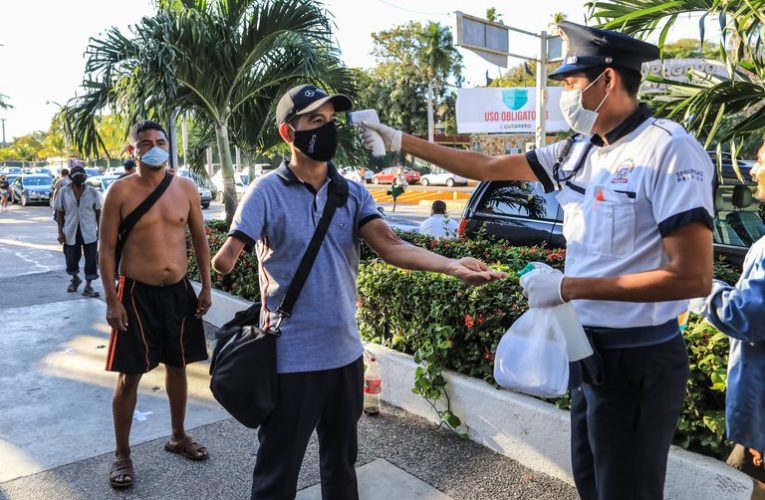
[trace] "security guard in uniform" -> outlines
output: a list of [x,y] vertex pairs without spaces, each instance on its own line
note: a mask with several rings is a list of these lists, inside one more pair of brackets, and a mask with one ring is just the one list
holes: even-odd
[[708,294],[712,280],[713,165],[701,145],[676,122],[654,118],[649,108],[637,100],[642,64],[660,56],[657,47],[616,32],[564,22],[558,26],[567,48],[564,64],[549,76],[564,85],[560,108],[575,136],[522,155],[492,157],[435,145],[381,124],[365,123],[364,141],[371,150],[372,132],[380,134],[390,151],[402,150],[460,175],[483,181],[496,180],[540,181],[547,191],[555,191],[565,213],[564,229],[567,245],[565,272],[537,271],[527,274],[524,283],[530,307],[547,307],[571,301],[598,354],[571,374],[579,386],[572,389],[572,460],[577,491],[584,500],[662,499],[668,451],[683,403],[689,368],[686,345],[679,331],[677,318],[687,307],[687,299]]

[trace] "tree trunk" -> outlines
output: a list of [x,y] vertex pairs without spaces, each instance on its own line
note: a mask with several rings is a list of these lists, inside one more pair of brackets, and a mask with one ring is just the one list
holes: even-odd
[[168,139],[170,143],[170,166],[174,169],[178,169],[178,158],[177,135],[176,124],[177,120],[178,110],[176,109],[171,112],[168,124]]
[[223,199],[224,203],[227,227],[231,225],[237,206],[237,197],[235,188],[234,171],[230,148],[227,125],[225,124],[217,124],[215,129],[221,163],[221,167],[224,189]]
[[182,133],[182,153],[184,164],[188,166],[188,126],[187,115],[185,112],[182,117],[181,129]]
[[428,136],[428,142],[434,142],[434,117],[433,94],[433,82],[431,78],[428,82],[427,107]]

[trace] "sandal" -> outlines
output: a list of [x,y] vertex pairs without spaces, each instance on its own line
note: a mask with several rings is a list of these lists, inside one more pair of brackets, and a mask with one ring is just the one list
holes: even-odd
[[195,441],[190,436],[186,436],[180,441],[174,444],[171,442],[166,443],[164,447],[166,451],[179,454],[193,461],[201,461],[208,458],[208,453],[206,448]]
[[122,459],[115,459],[111,466],[109,477],[110,486],[115,489],[124,489],[133,485],[134,473],[132,461],[130,458],[124,458]]
[[86,286],[83,291],[82,294],[83,296],[96,298],[99,297],[99,293],[96,291],[90,286]]

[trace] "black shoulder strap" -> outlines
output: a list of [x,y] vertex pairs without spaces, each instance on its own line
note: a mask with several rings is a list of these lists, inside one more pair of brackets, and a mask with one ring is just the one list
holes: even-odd
[[320,220],[309,244],[299,264],[296,272],[280,305],[277,310],[280,316],[273,329],[273,333],[279,334],[279,327],[284,317],[289,317],[310,272],[337,207],[342,206],[347,202],[349,191],[347,180],[341,176],[337,176],[330,182],[327,201]]
[[167,172],[164,178],[154,191],[135,209],[126,217],[120,222],[118,233],[118,240],[116,246],[116,260],[115,271],[118,270],[124,244],[129,234],[142,216],[146,214],[164,193],[172,181],[173,175]]

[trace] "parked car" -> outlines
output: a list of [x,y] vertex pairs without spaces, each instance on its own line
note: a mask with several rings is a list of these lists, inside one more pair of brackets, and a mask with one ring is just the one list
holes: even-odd
[[[372,176],[371,181],[374,184],[392,184],[403,167],[388,167],[377,173]],[[408,184],[414,184],[420,181],[420,172],[409,169],[403,169],[404,177]]]
[[357,167],[346,166],[339,169],[339,173],[348,180],[359,183],[364,183],[365,180],[360,171]]
[[103,175],[101,171],[99,169],[95,168],[84,168],[85,171],[88,177],[94,177]]
[[19,175],[24,173],[22,168],[20,167],[5,167],[4,169],[0,170],[0,174],[12,174]]
[[[544,244],[552,248],[563,248],[567,245],[562,232],[563,212],[556,199],[556,193],[545,193],[540,182],[504,181],[489,181],[480,183],[472,194],[464,209],[458,232],[469,237],[474,235],[483,227],[486,234],[504,239],[512,244],[525,246]],[[765,204],[753,199],[752,192],[754,186],[749,176],[751,162],[739,161],[739,167],[745,184],[739,180],[730,161],[724,158],[722,164],[722,178],[717,178],[715,184],[715,206],[713,238],[716,257],[723,257],[729,262],[740,266],[749,247],[765,234]]]
[[452,187],[456,185],[464,186],[468,184],[468,179],[457,175],[447,171],[443,171],[437,168],[437,172],[432,173],[421,176],[420,182],[423,186],[434,185],[444,185],[448,187]]
[[210,206],[213,196],[210,188],[206,186],[204,181],[208,180],[202,178],[188,169],[178,169],[177,174],[183,177],[191,179],[197,187],[200,198],[202,208],[206,210]]
[[[234,175],[235,188],[237,197],[237,199],[241,199],[244,193],[246,186],[240,174],[235,172]],[[221,170],[212,177],[212,182],[215,186],[219,195],[222,199],[222,194],[224,190],[223,179]]]
[[115,181],[120,177],[117,175],[104,175],[100,176],[87,177],[86,183],[92,186],[98,191],[102,201],[108,189],[114,181]]
[[41,203],[45,204],[49,203],[53,186],[53,178],[45,174],[26,174],[17,176],[11,184],[11,190],[13,191],[14,201],[24,206],[34,203]]

